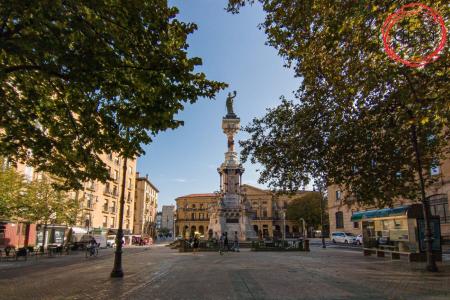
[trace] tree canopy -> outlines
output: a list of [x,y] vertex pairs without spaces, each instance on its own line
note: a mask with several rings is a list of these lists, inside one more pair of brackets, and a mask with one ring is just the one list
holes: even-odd
[[322,194],[315,192],[311,193],[308,193],[302,197],[296,198],[289,203],[286,214],[288,220],[294,220],[298,221],[302,218],[304,219],[308,227],[312,227],[317,228],[321,223],[321,212],[320,201],[323,201]]
[[[7,164],[3,164],[0,168],[0,220],[6,220],[13,219],[17,218],[17,203],[20,198],[23,197],[23,193],[25,188],[25,178],[13,168],[7,166]],[[0,156],[0,162],[2,159]]]
[[182,22],[176,19],[177,8],[169,7],[166,0],[110,1],[68,1],[50,2],[44,0],[34,1],[6,1],[0,2],[0,129],[0,154],[35,166],[38,171],[45,171],[64,179],[64,187],[80,188],[82,182],[88,179],[107,180],[108,173],[98,154],[114,151],[132,157],[145,153],[140,145],[152,142],[152,136],[163,130],[176,128],[184,123],[175,119],[176,113],[183,109],[185,103],[195,103],[199,97],[213,98],[218,91],[226,86],[224,83],[208,80],[204,74],[194,69],[203,63],[199,57],[187,57],[187,37],[197,29],[195,24]]
[[[300,79],[296,95],[297,101],[286,101],[262,118],[256,119],[246,129],[252,135],[244,144],[244,153],[257,154],[253,157],[265,167],[261,179],[271,178],[280,185],[298,172],[296,180],[302,183],[316,160],[314,153],[319,153],[322,160],[319,169],[325,172],[329,184],[339,184],[354,199],[366,204],[391,205],[396,198],[402,197],[414,200],[422,199],[414,141],[416,140],[420,154],[425,186],[430,186],[438,177],[432,175],[429,170],[448,157],[450,134],[449,60],[448,47],[441,52],[439,58],[422,68],[410,68],[394,61],[385,53],[381,36],[381,28],[386,18],[408,1],[288,1],[260,0],[267,15],[262,27],[266,32],[269,45],[274,46]],[[439,29],[431,26],[429,21],[420,21],[416,18],[406,20],[394,29],[396,43],[401,44],[407,56],[412,48],[419,56],[427,51],[429,47],[415,47],[419,42],[432,43],[440,38]],[[423,1],[423,3],[435,8],[448,23],[450,12],[444,1]],[[230,0],[229,11],[237,12],[242,5],[256,1],[238,1]],[[257,155],[262,151],[275,153],[273,160],[265,161],[265,155]],[[305,149],[315,149],[310,157]],[[431,31],[432,39],[425,38]]]

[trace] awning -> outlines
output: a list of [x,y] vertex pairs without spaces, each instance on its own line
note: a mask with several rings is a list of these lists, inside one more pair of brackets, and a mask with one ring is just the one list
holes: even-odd
[[405,215],[408,210],[410,207],[410,205],[405,205],[407,206],[402,206],[394,208],[388,208],[376,210],[372,210],[356,212],[352,214],[351,221],[355,222],[364,219],[369,219],[385,217],[396,216]]

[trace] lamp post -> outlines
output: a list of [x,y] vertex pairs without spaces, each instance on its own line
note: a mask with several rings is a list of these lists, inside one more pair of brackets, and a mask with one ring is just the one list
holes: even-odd
[[321,228],[321,234],[322,248],[326,248],[325,238],[324,231],[324,210],[323,205],[324,199],[322,195],[322,193],[320,193],[320,210]]

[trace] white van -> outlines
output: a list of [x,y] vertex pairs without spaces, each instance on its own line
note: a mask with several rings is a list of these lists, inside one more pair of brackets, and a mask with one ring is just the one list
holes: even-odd
[[333,232],[331,235],[331,240],[333,243],[337,243],[354,244],[356,241],[356,237],[353,233],[343,232]]

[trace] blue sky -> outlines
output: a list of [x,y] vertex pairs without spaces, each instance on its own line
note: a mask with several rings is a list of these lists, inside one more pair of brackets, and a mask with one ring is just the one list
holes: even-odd
[[[266,40],[265,33],[256,27],[264,20],[264,11],[258,6],[244,8],[238,16],[225,12],[226,0],[172,0],[170,4],[178,7],[180,11],[178,18],[185,22],[195,22],[199,29],[189,37],[189,55],[201,57],[204,65],[199,68],[208,78],[229,83],[229,89],[218,94],[215,100],[200,99],[196,104],[186,106],[184,111],[180,112],[177,118],[185,121],[185,125],[177,129],[164,132],[158,135],[152,144],[145,146],[146,155],[138,159],[138,171],[143,175],[148,174],[150,179],[160,190],[158,210],[164,205],[175,203],[175,198],[192,193],[206,193],[219,190],[219,176],[216,169],[222,163],[226,149],[226,138],[221,129],[221,119],[226,114],[225,101],[228,92],[234,90],[238,93],[234,103],[234,110],[241,119],[241,125],[247,124],[255,117],[262,116],[268,107],[273,107],[280,103],[279,96],[284,95],[290,97],[299,84],[299,79],[294,78],[292,71],[283,67],[283,61],[274,49],[264,44]],[[257,181],[258,177],[257,166],[246,163],[242,182],[258,186]],[[236,139],[245,139],[245,134],[240,132]]]

